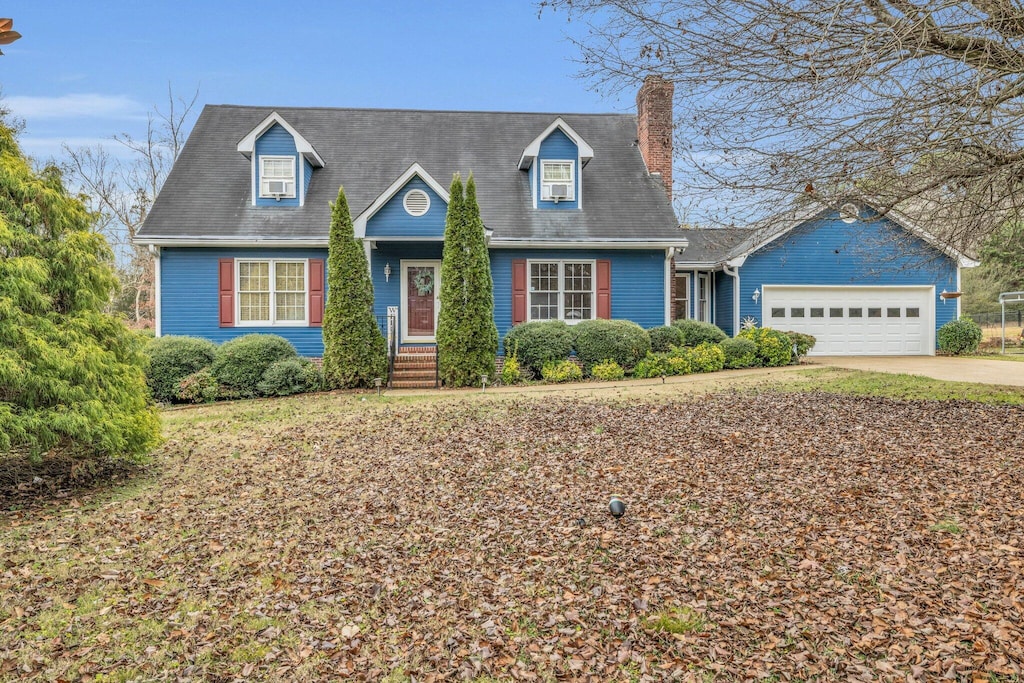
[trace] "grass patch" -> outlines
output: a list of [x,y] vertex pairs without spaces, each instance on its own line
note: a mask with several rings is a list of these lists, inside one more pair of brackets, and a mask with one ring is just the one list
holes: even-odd
[[1024,405],[1024,388],[1005,387],[963,382],[952,382],[905,374],[869,372],[836,368],[825,368],[808,370],[768,385],[767,388],[788,392],[818,391],[835,394],[882,397],[913,400],[963,400],[996,405]]
[[688,607],[681,607],[658,613],[648,618],[646,622],[648,627],[652,630],[672,634],[699,633],[705,631],[709,623],[703,615]]
[[944,519],[930,526],[929,531],[953,534],[959,534],[964,531],[957,521],[950,519]]

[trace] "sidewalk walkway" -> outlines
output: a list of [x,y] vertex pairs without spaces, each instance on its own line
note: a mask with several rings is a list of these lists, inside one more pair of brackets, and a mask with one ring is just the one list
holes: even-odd
[[1014,386],[1024,386],[1024,363],[1004,360],[991,360],[979,358],[966,358],[931,356],[899,357],[816,357],[805,358],[803,364],[836,367],[867,371],[908,374],[928,377],[941,380],[970,382],[995,385]]

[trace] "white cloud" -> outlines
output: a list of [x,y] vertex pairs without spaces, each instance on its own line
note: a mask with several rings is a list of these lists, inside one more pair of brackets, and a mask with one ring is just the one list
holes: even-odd
[[57,96],[11,96],[4,98],[2,104],[9,108],[15,115],[29,121],[44,119],[69,119],[85,117],[115,119],[133,119],[144,117],[146,107],[130,97],[121,95],[106,95],[91,93],[82,93]]

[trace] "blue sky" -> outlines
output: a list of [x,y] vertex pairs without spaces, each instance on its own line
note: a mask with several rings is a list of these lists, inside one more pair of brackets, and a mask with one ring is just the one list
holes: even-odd
[[565,37],[582,29],[561,14],[539,13],[530,1],[496,0],[379,3],[318,0],[269,2],[261,0],[107,1],[21,0],[2,4],[1,13],[12,18],[23,39],[5,48],[0,61],[0,85],[6,106],[27,123],[21,144],[39,161],[59,154],[62,140],[74,146],[99,142],[118,132],[141,133],[148,109],[166,104],[168,83],[182,96],[199,89],[199,104],[236,104],[574,112],[633,111],[632,97],[610,99],[588,90],[588,84],[576,78],[575,48]]

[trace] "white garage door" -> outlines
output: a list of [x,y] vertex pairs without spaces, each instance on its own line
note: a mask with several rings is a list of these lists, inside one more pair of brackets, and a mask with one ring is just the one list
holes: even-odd
[[816,336],[817,342],[810,355],[934,355],[934,287],[835,287],[763,286],[762,311],[763,325],[776,329],[802,332]]

